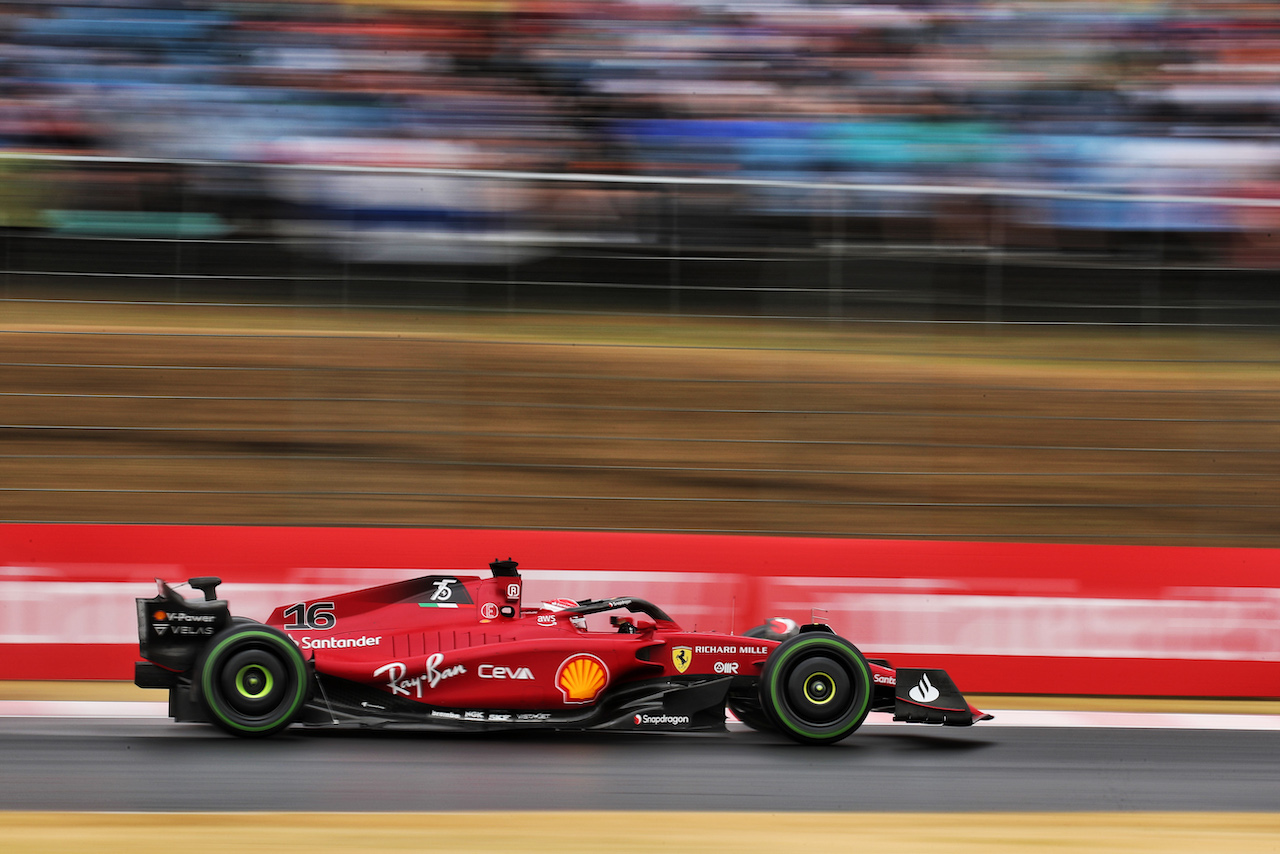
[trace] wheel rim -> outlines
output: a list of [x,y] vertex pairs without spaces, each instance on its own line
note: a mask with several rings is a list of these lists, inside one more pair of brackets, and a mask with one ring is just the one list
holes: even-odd
[[254,644],[234,651],[220,668],[220,675],[217,681],[220,696],[230,709],[248,718],[269,717],[287,697],[286,687],[288,676],[285,663],[274,649]]
[[274,684],[274,678],[269,670],[257,664],[252,664],[242,668],[236,675],[235,686],[240,697],[247,700],[259,700],[270,694]]
[[825,673],[816,673],[807,678],[804,685],[804,694],[807,701],[816,705],[821,705],[831,702],[836,696],[832,687],[832,681],[830,675]]
[[798,720],[808,725],[826,725],[844,716],[856,699],[851,676],[845,666],[835,659],[826,655],[814,655],[803,658],[794,664],[785,679],[785,697],[788,707]]

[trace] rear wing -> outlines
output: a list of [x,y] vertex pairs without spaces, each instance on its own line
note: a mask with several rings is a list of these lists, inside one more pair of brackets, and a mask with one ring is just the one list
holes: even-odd
[[218,578],[192,578],[189,583],[204,593],[204,600],[186,599],[161,580],[157,578],[158,592],[154,598],[136,598],[140,654],[143,659],[171,671],[189,670],[205,641],[232,622],[227,601],[213,598]]

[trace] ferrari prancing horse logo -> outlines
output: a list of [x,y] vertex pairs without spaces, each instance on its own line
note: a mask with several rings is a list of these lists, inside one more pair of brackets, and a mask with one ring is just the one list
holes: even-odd
[[681,647],[674,647],[672,650],[672,662],[678,672],[683,674],[690,667],[692,660],[692,648],[683,646]]

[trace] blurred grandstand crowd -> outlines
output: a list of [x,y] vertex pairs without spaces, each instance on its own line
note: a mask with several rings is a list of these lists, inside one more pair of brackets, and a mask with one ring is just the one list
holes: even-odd
[[[345,2],[238,0],[0,1],[2,224],[74,232],[214,234],[260,230],[316,237],[367,236],[365,259],[395,258],[428,235],[421,258],[512,260],[510,245],[529,247],[558,239],[642,239],[644,211],[659,203],[663,185],[327,171],[330,166],[434,167],[567,174],[732,179],[743,183],[689,188],[694,210],[735,223],[745,216],[777,221],[839,212],[885,236],[908,222],[937,241],[1063,249],[1145,234],[1174,235],[1217,265],[1280,267],[1280,207],[1187,201],[1186,196],[1280,200],[1280,7],[1273,3],[1214,0],[849,0],[352,0]],[[22,159],[31,152],[209,161],[115,165]],[[1032,190],[1030,195],[872,192],[901,185]],[[1096,192],[1123,197],[1065,196],[1058,191]],[[864,185],[858,192],[831,190],[834,184]]]

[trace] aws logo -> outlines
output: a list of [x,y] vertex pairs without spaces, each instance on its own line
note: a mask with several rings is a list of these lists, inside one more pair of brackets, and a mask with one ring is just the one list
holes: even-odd
[[556,675],[556,684],[562,695],[566,704],[588,704],[594,702],[609,680],[609,670],[601,659],[591,654],[580,653],[569,657],[560,665]]

